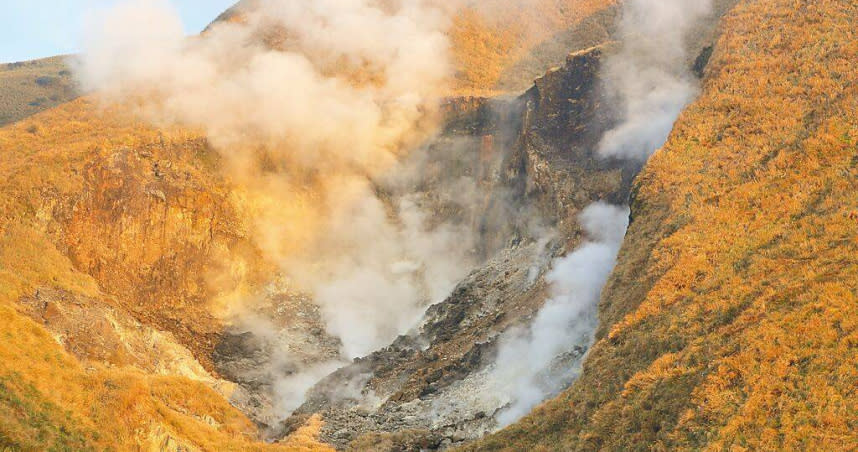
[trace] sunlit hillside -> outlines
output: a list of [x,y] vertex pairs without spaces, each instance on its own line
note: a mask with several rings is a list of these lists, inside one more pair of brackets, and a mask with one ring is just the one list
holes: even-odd
[[[520,2],[505,0],[480,2],[455,16],[450,33],[457,70],[458,89],[466,91],[514,91],[526,89],[532,81],[546,70],[558,64],[567,53],[601,43],[609,39],[616,15],[614,0],[535,0]],[[508,6],[511,2],[518,6]]]
[[[0,130],[3,203],[0,208],[0,331],[3,339],[0,351],[0,447],[27,450],[149,450],[292,450],[298,446],[312,450],[311,430],[301,430],[285,447],[257,445],[257,428],[226,401],[235,385],[218,380],[206,370],[206,336],[222,329],[211,313],[210,298],[190,274],[212,275],[216,252],[241,254],[240,224],[230,216],[230,204],[200,136],[190,131],[152,129],[117,112],[101,111],[86,100],[78,100]],[[178,201],[175,210],[163,206],[167,196]]]
[[[241,450],[277,448],[253,444],[257,428],[227,402],[235,388],[215,373],[209,358],[224,326],[215,313],[217,297],[241,284],[256,284],[255,271],[267,265],[250,239],[241,215],[247,200],[235,194],[220,172],[219,160],[200,132],[179,128],[154,128],[116,108],[103,109],[88,97],[52,108],[76,96],[68,70],[60,57],[41,61],[9,65],[0,71],[0,124],[15,122],[0,129],[0,170],[5,176],[0,185],[0,303],[4,338],[0,393],[0,448],[87,450],[144,448],[165,449]],[[573,2],[573,7],[545,3],[547,14],[528,8],[512,10],[503,5],[488,5],[485,15],[471,10],[454,20],[453,49],[463,68],[459,75],[463,89],[492,91],[506,69],[555,31],[574,25],[596,7],[593,2]],[[286,440],[286,448],[312,446],[319,421],[315,421]],[[529,85],[533,67],[518,88]],[[566,49],[554,48],[559,62]],[[503,34],[502,43],[490,42]]]
[[588,360],[582,378],[567,392],[537,409],[531,416],[468,450],[851,450],[858,448],[858,367],[858,196],[858,87],[857,4],[847,0],[800,2],[781,0],[751,0],[742,2],[723,24],[724,33],[705,77],[703,96],[682,115],[667,146],[655,155],[638,180],[632,210],[633,220],[618,268],[603,297],[600,337]]
[[[448,31],[453,62],[456,70],[454,87],[456,94],[486,94],[523,91],[548,69],[560,64],[568,53],[597,45],[610,39],[617,14],[615,0],[490,0],[480,2],[458,1],[451,2],[439,1],[434,3],[449,14],[451,21]],[[242,23],[242,15],[259,7],[257,1],[243,0],[217,20]]]
[[[700,95],[680,116],[666,145],[645,164],[596,156],[600,135],[618,120],[602,83],[604,59],[621,47],[615,40],[620,3],[615,0],[437,0],[451,14],[448,34],[455,73],[438,114],[434,98],[396,111],[413,92],[411,84],[380,102],[321,69],[295,81],[306,97],[272,93],[288,81],[261,70],[246,78],[242,51],[252,47],[264,63],[272,48],[242,40],[221,57],[221,46],[204,47],[206,68],[192,80],[214,81],[222,72],[233,77],[183,104],[184,84],[147,105],[144,90],[105,103],[96,93],[81,98],[62,58],[0,66],[0,424],[0,451],[329,451],[350,446],[356,450],[584,450],[858,450],[858,8],[855,0],[743,0],[722,20],[736,0],[716,0],[703,33],[689,37],[702,77]],[[493,375],[504,335],[532,325],[560,282],[552,266],[597,234],[578,226],[579,211],[592,203],[620,204],[623,223],[631,204],[631,224],[615,268],[601,297],[595,344],[588,349],[596,321],[579,346],[548,356],[536,379],[563,373],[563,383],[536,395],[537,409],[516,423],[494,421],[514,400],[481,385]],[[407,303],[409,285],[418,286],[419,298],[382,347],[347,356],[320,301],[287,271],[311,280],[346,262],[361,270],[376,264],[400,279],[381,304],[371,296],[350,298],[360,288],[388,283],[367,270],[324,294],[357,304],[337,325],[360,326]],[[449,242],[464,255],[490,254],[485,262],[471,263],[437,296],[427,282],[449,276],[386,243],[395,231],[423,258],[447,263]],[[351,158],[365,141],[384,150],[428,149],[413,166],[377,163],[409,174],[389,174]],[[296,249],[323,255],[300,266],[289,259]],[[432,226],[453,217],[466,226],[433,233]],[[240,23],[246,0],[218,19]],[[300,409],[278,407],[293,391],[303,398]],[[360,180],[374,203],[361,202],[352,180]],[[399,186],[409,189],[402,206],[390,200]],[[343,220],[340,228],[322,231],[328,216]],[[302,68],[286,58],[264,68]],[[160,103],[189,108],[194,115],[181,116]],[[580,378],[565,373],[586,356]],[[366,61],[335,60],[349,71]],[[331,249],[312,245],[317,237],[335,242]],[[234,90],[219,104],[217,88]],[[350,251],[369,250],[351,261]]]
[[13,122],[68,101],[77,96],[77,92],[71,71],[65,63],[64,57],[55,57],[46,59],[24,62],[9,62],[0,65],[0,126]]

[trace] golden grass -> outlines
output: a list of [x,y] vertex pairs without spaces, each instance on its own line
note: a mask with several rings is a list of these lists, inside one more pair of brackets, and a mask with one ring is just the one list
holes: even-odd
[[602,313],[604,332],[588,359],[583,376],[575,386],[516,425],[471,448],[475,450],[627,450],[858,450],[858,174],[858,30],[855,26],[858,6],[854,1],[747,0],[728,16],[705,82],[703,95],[682,115],[666,147],[655,155],[638,180],[633,222],[614,277],[607,290]]
[[[159,429],[168,432],[175,440],[208,451],[330,450],[316,442],[320,422],[317,418],[282,445],[267,445],[254,441],[255,427],[220,396],[204,385],[181,378],[149,376],[135,370],[106,368],[91,362],[85,367],[68,354],[38,325],[6,306],[0,306],[0,383],[0,445],[25,448],[37,446],[43,450],[69,442],[99,450],[135,450],[158,438],[154,433]],[[39,435],[39,428],[47,426],[59,432],[55,436]],[[41,414],[23,404],[9,403],[14,398],[42,408]]]
[[[148,127],[114,110],[100,111],[83,98],[0,130],[0,169],[6,177],[0,183],[0,314],[0,448],[19,450],[137,450],[172,442],[210,451],[329,450],[315,440],[320,425],[317,419],[283,445],[267,445],[256,441],[256,427],[216,392],[201,383],[178,377],[154,376],[133,368],[117,368],[94,362],[82,363],[67,353],[45,329],[16,310],[17,300],[44,285],[95,298],[113,298],[104,294],[99,282],[74,264],[62,246],[68,233],[55,215],[64,198],[79,195],[83,185],[82,175],[87,166],[118,148],[161,143],[181,143],[198,139],[199,133],[177,128],[160,130]],[[104,237],[89,237],[91,246]],[[187,167],[189,174],[205,170]]]
[[537,45],[549,39],[555,34],[580,24],[586,18],[615,4],[616,0],[533,0],[526,3],[508,0],[489,0],[476,7],[463,10],[455,16],[449,33],[457,72],[455,87],[456,93],[486,95],[499,94],[501,76]]
[[64,60],[64,57],[53,57],[40,60],[16,63],[0,64],[0,126],[17,121],[42,111],[52,108],[76,97],[77,91],[72,75]]
[[[75,97],[63,60],[57,58],[0,68],[0,124],[17,121],[0,129],[0,171],[5,175],[0,184],[0,217],[0,449],[45,450],[135,450],[172,442],[207,450],[332,450],[317,441],[322,422],[317,416],[279,445],[267,445],[255,442],[256,428],[216,392],[200,383],[177,377],[153,376],[132,368],[117,368],[94,362],[81,362],[66,352],[48,331],[16,310],[16,300],[46,285],[93,298],[115,297],[120,304],[135,305],[137,300],[122,291],[105,294],[104,284],[109,280],[85,269],[86,262],[107,258],[115,248],[101,235],[87,229],[73,230],[66,225],[69,199],[76,199],[86,189],[86,175],[95,163],[105,161],[118,150],[156,147],[181,153],[167,156],[194,181],[200,181],[206,190],[227,193],[221,182],[199,157],[185,144],[203,140],[201,132],[177,127],[156,129],[115,108],[101,109],[84,97],[44,112],[39,112]],[[490,20],[471,10],[456,20],[453,36],[457,58],[461,61],[466,89],[492,90],[502,71],[542,39],[577,22],[603,2],[575,0],[540,1],[538,11],[508,10]],[[520,18],[538,26],[537,32],[523,28]],[[550,14],[572,4],[569,14]],[[160,307],[154,305],[140,308],[154,311]],[[120,272],[110,278],[124,279]]]
[[[562,63],[566,53],[602,43],[598,39],[594,42],[589,41],[578,48],[559,49],[559,54],[551,53],[550,62],[545,62],[545,55],[531,54],[541,44],[553,42],[557,34],[574,29],[591,16],[615,6],[619,2],[612,0],[481,0],[461,9],[461,3],[444,0],[433,0],[434,4],[451,15],[452,19],[448,32],[452,54],[452,62],[456,71],[451,84],[451,95],[478,95],[483,96],[503,94],[510,90],[522,91],[530,87],[533,80],[527,77],[538,77],[552,65]],[[258,7],[258,2],[243,0],[216,20],[237,23],[245,23],[243,9],[251,11]],[[383,74],[363,73],[364,68],[349,68],[344,71],[355,74],[347,79],[361,82],[383,79]],[[279,31],[271,35],[273,44],[284,40]],[[337,68],[341,75],[348,63],[344,61]],[[505,74],[515,81],[510,87],[510,80],[503,80]],[[383,5],[389,2],[379,2]]]

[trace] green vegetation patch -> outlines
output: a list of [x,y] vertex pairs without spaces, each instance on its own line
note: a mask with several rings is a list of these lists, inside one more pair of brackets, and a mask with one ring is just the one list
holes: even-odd
[[46,401],[39,391],[29,385],[21,383],[15,375],[0,377],[0,451],[83,451],[96,450],[91,443],[92,433],[84,432],[75,427],[76,422],[70,414],[51,402]]

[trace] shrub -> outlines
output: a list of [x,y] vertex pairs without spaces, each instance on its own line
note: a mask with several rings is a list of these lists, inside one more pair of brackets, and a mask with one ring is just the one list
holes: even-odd
[[35,83],[40,86],[42,87],[46,87],[51,86],[56,83],[57,79],[55,77],[49,76],[40,76],[35,78]]

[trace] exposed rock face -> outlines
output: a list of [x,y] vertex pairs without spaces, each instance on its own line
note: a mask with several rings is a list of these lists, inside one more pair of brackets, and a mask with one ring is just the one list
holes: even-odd
[[[49,417],[21,414],[19,423],[8,424],[9,416],[0,416],[0,428],[25,449],[49,449],[81,424],[89,447],[72,447],[76,450],[152,447],[156,450],[269,449],[254,442],[256,431],[246,417],[227,404],[228,399],[251,415],[255,411],[248,408],[258,395],[223,377],[243,382],[214,365],[215,351],[228,335],[228,326],[212,306],[220,290],[230,292],[239,281],[260,292],[273,274],[248,236],[234,188],[218,172],[218,160],[198,133],[181,129],[152,129],[113,109],[100,110],[87,99],[80,99],[0,130],[0,168],[6,176],[0,184],[0,313],[3,317],[2,378],[15,383],[0,388],[0,413],[17,413],[16,399],[29,398]],[[313,333],[313,307],[305,303],[276,302],[290,337],[317,339],[322,349],[326,339]],[[35,435],[50,418],[59,440]],[[275,299],[285,296],[275,290],[270,296]]]
[[[121,148],[113,151],[108,158],[91,162],[83,168],[81,193],[55,209],[55,216],[62,225],[64,246],[76,267],[93,276],[108,293],[115,294],[140,319],[173,333],[198,350],[201,360],[207,363],[220,328],[205,306],[213,294],[206,280],[216,269],[216,255],[219,249],[227,249],[242,238],[236,233],[241,227],[226,194],[201,188],[210,184],[199,175],[183,170],[175,162],[182,158],[155,143],[148,148]],[[194,154],[207,152],[204,141],[188,143],[191,148],[180,152]],[[153,303],[162,309],[153,316]]]
[[31,296],[24,297],[18,302],[29,316],[43,324],[68,351],[81,360],[106,363],[119,367],[130,365],[157,375],[178,375],[202,382],[216,389],[226,397],[231,397],[236,389],[235,384],[215,378],[201,366],[190,351],[179,343],[173,336],[142,324],[126,313],[113,302],[89,298],[61,290],[41,287]]
[[[36,118],[41,131],[32,135],[18,126],[5,129],[2,137],[9,156],[1,164],[8,177],[0,185],[8,200],[0,210],[3,223],[27,225],[70,261],[75,270],[91,278],[122,309],[143,324],[172,334],[211,371],[211,352],[223,327],[208,305],[217,293],[211,279],[230,272],[222,263],[225,255],[248,261],[259,261],[223,179],[217,175],[213,156],[204,139],[195,134],[161,131],[145,128],[112,111],[97,115],[88,100],[78,100]],[[44,287],[44,279],[35,283]]]
[[224,333],[214,350],[212,358],[217,372],[224,378],[237,384],[243,389],[234,393],[229,400],[260,426],[267,429],[275,425],[282,419],[277,413],[275,385],[277,378],[299,372],[303,367],[334,361],[339,358],[340,341],[326,333],[317,305],[305,296],[288,294],[284,291],[271,291],[257,309],[257,313],[270,324],[270,334],[264,335],[239,328],[232,328]]
[[[602,47],[570,55],[564,67],[551,70],[521,97],[506,100],[464,99],[448,103],[448,126],[435,147],[459,143],[463,152],[474,157],[474,175],[486,188],[486,199],[476,221],[487,262],[460,284],[446,301],[429,309],[422,324],[414,332],[401,337],[390,346],[357,361],[320,382],[287,425],[300,425],[309,415],[321,413],[326,423],[321,438],[340,447],[360,447],[363,442],[384,439],[394,448],[441,448],[480,436],[497,427],[494,417],[506,402],[481,396],[485,391],[485,374],[493,363],[499,337],[509,329],[527,323],[548,297],[544,277],[554,258],[564,255],[581,240],[575,216],[582,208],[595,201],[624,202],[637,167],[600,159],[592,152],[604,128],[611,124],[611,114],[600,101],[598,74]],[[580,358],[584,350],[572,351],[569,359]]]

